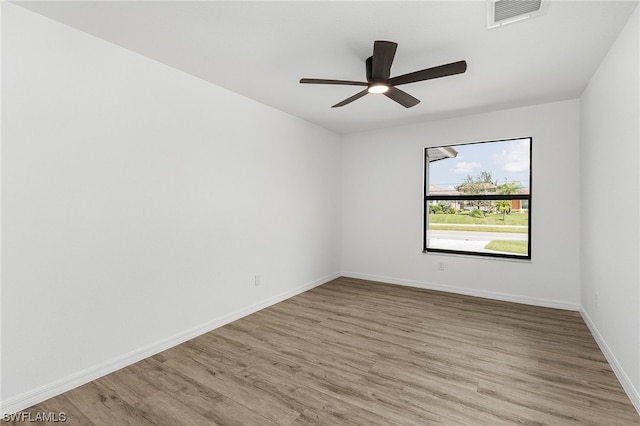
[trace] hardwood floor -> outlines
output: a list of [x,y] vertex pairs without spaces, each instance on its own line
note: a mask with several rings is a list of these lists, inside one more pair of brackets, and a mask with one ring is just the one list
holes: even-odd
[[305,424],[446,425],[639,425],[639,417],[578,313],[344,278],[340,278],[25,410],[29,412],[66,412],[68,425],[301,425]]

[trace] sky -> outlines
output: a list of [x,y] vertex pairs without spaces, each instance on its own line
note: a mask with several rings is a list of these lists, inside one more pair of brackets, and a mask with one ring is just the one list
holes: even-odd
[[499,185],[508,182],[518,181],[523,188],[529,188],[530,156],[530,140],[527,138],[495,142],[478,143],[452,146],[459,153],[456,157],[432,162],[429,166],[429,183],[444,188],[453,188],[461,184],[468,175],[475,177],[484,171],[491,172],[493,181]]

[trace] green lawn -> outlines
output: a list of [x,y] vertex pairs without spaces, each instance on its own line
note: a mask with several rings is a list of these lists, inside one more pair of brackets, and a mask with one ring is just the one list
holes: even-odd
[[527,234],[528,230],[527,228],[528,222],[528,214],[524,213],[513,213],[506,215],[506,219],[503,223],[503,214],[489,214],[482,218],[476,218],[466,214],[429,214],[429,229],[436,230],[463,231],[492,232],[521,233]]
[[493,240],[487,244],[484,248],[487,249],[510,253],[521,254],[527,254],[528,246],[528,241],[510,240]]
[[487,226],[483,225],[475,226],[463,225],[430,223],[429,229],[432,230],[460,231],[485,232],[493,232],[514,233],[518,233],[527,234],[527,228],[516,227],[508,226],[502,226],[498,225],[494,226]]
[[468,214],[429,214],[429,222],[433,224],[471,224],[496,225],[527,226],[529,217],[528,213],[511,213],[506,215],[506,219],[503,223],[503,215],[499,213],[492,214],[489,214],[482,218],[478,218],[472,217]]

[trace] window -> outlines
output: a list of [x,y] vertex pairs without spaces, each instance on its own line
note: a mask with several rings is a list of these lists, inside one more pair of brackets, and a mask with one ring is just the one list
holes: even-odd
[[515,139],[425,148],[424,252],[467,254],[493,257],[531,259],[531,160],[532,138]]

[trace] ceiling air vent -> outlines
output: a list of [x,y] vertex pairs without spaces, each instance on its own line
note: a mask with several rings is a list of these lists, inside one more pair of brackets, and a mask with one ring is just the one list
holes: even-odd
[[546,2],[542,0],[488,0],[487,5],[487,9],[488,27],[489,29],[512,23],[542,14]]

